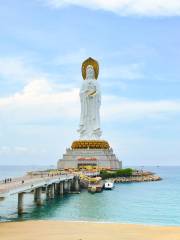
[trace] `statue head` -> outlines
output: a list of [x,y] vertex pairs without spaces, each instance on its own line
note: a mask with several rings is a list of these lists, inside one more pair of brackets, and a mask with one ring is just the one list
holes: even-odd
[[94,59],[93,58],[89,58],[85,60],[82,64],[82,76],[84,80],[87,79],[93,79],[97,80],[99,73],[99,66],[98,62]]
[[95,78],[95,74],[94,69],[92,65],[88,65],[86,69],[86,79],[94,79]]

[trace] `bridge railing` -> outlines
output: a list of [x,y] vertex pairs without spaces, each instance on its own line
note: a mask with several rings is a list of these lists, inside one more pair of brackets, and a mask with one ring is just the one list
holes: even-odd
[[75,177],[75,174],[65,174],[61,175],[49,176],[44,176],[33,178],[18,178],[19,182],[18,180],[6,183],[1,183],[0,186],[0,195],[5,194],[14,194],[23,191],[33,190],[35,188],[52,184],[53,183],[58,183],[58,182],[67,180],[72,179]]

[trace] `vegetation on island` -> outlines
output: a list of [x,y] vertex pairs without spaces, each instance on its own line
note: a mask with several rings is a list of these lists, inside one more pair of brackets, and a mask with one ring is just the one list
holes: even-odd
[[128,177],[132,176],[133,172],[133,169],[129,168],[124,168],[126,169],[121,169],[114,171],[110,171],[104,170],[100,171],[100,176],[103,180],[106,179],[111,178],[124,177]]

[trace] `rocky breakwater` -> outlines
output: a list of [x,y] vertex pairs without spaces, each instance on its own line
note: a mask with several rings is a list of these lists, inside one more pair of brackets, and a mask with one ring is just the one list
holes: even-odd
[[144,182],[159,181],[163,179],[159,176],[158,176],[151,172],[140,171],[136,171],[134,172],[133,172],[132,176],[126,177],[118,177],[114,178],[114,182],[117,183],[122,183],[139,182]]

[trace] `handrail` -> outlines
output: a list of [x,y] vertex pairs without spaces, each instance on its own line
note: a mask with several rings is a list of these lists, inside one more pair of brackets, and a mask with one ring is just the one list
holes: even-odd
[[[0,195],[9,194],[10,194],[15,191],[13,194],[17,193],[19,189],[20,191],[23,187],[24,191],[28,191],[29,189],[33,189],[38,185],[42,186],[42,187],[48,184],[55,182],[68,180],[73,178],[77,175],[73,174],[62,174],[64,175],[47,176],[35,177],[29,177],[25,176],[24,178],[19,178],[13,179],[13,181],[5,183],[0,183]],[[20,181],[17,181],[18,180]]]

